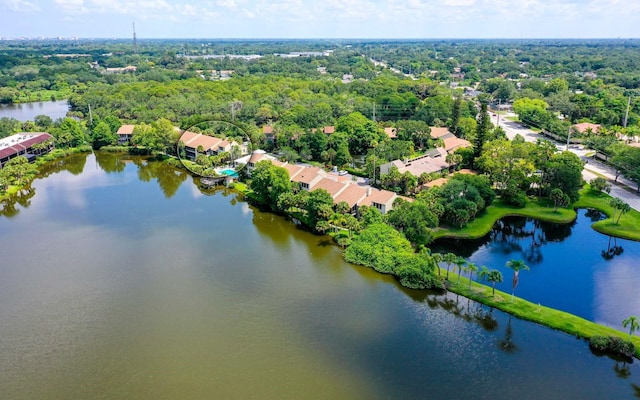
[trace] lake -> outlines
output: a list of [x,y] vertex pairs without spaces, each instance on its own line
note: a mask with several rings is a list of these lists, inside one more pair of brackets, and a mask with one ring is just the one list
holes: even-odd
[[515,318],[454,295],[404,289],[388,276],[344,262],[341,251],[326,238],[299,230],[283,218],[256,210],[231,189],[201,190],[197,179],[159,163],[128,157],[100,153],[73,156],[48,165],[43,174],[10,205],[5,204],[0,222],[0,372],[1,397],[9,399],[98,399],[119,398],[152,399],[254,398],[357,399],[418,398],[449,399],[575,399],[632,398],[640,393],[640,372],[637,361],[631,364],[593,355],[583,340]]
[[53,119],[54,121],[60,118],[64,118],[69,110],[67,100],[60,100],[56,101],[51,101],[27,103],[3,105],[0,105],[0,118],[6,117],[10,118],[14,118],[23,122],[26,121],[33,121],[37,115],[47,115]]
[[508,217],[498,221],[489,234],[479,240],[442,240],[435,244],[434,251],[446,252],[454,251],[480,266],[485,265],[492,269],[500,269],[505,279],[495,287],[510,294],[512,271],[504,265],[511,259],[523,259],[531,270],[521,272],[516,294],[532,302],[569,312],[590,320],[622,330],[621,321],[631,315],[640,315],[640,296],[636,293],[640,283],[640,242],[612,238],[594,231],[591,227],[592,223],[605,217],[600,212],[580,209],[576,220],[569,224],[556,224],[519,217]]

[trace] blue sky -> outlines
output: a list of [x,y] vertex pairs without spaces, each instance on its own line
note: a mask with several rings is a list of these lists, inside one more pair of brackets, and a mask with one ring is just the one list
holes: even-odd
[[121,38],[131,37],[131,23],[135,21],[138,38],[618,38],[639,37],[637,26],[640,21],[640,0],[385,0],[127,0],[0,0],[0,37],[72,37]]

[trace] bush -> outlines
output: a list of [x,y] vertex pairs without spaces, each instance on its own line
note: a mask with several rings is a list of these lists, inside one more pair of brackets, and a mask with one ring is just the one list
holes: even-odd
[[635,346],[631,342],[623,340],[624,339],[614,336],[592,336],[589,345],[593,351],[604,353],[609,353],[623,356],[631,359],[635,353]]
[[504,202],[510,205],[520,208],[524,208],[527,202],[527,198],[524,192],[515,188],[514,190],[506,190],[502,193],[501,197]]

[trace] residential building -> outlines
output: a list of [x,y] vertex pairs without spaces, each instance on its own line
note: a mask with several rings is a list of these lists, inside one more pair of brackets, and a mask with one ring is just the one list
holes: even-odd
[[600,133],[601,127],[601,125],[587,122],[585,122],[581,123],[575,124],[571,126],[571,130],[575,133],[582,134],[586,134],[590,132],[596,134]]
[[117,133],[118,139],[118,145],[124,145],[130,142],[131,139],[133,135],[135,127],[135,125],[123,125],[118,129]]
[[452,133],[445,127],[431,127],[431,137],[434,139],[442,139],[443,143],[443,147],[447,153],[452,153],[461,148],[471,147],[473,145],[468,141],[457,137]]
[[54,148],[53,138],[49,133],[43,132],[23,132],[0,139],[0,168],[4,166],[10,159],[20,156],[25,156],[31,163],[40,155],[48,152]]

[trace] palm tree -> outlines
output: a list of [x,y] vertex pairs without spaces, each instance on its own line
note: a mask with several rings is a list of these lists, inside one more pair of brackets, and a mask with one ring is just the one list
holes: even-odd
[[443,256],[443,261],[448,264],[447,265],[447,269],[446,280],[449,280],[449,271],[451,264],[453,264],[457,262],[458,256],[453,253],[448,253]]
[[512,282],[512,296],[511,301],[513,301],[514,293],[519,280],[519,270],[529,270],[530,268],[525,264],[523,260],[517,260],[513,259],[506,262],[506,266],[510,268],[514,271]]
[[469,273],[469,289],[471,289],[471,285],[473,274],[478,271],[478,268],[476,264],[474,263],[468,263],[466,268],[468,273]]
[[637,316],[630,316],[622,321],[623,328],[625,328],[629,327],[629,341],[631,341],[631,337],[636,330],[640,329],[640,323]]
[[440,264],[443,260],[443,254],[439,253],[436,253],[431,255],[433,262],[435,263],[438,274],[438,276],[441,276],[440,265]]
[[483,265],[480,269],[477,275],[479,281],[485,281],[487,278],[490,271],[487,266]]
[[466,260],[462,257],[457,257],[456,261],[455,262],[458,275],[458,279],[456,283],[457,284],[459,284],[459,282],[461,275],[462,272],[466,271],[465,264],[466,266]]
[[495,287],[496,283],[500,283],[503,282],[503,276],[501,272],[497,270],[490,270],[487,276],[487,280],[492,283],[492,295],[495,296]]

